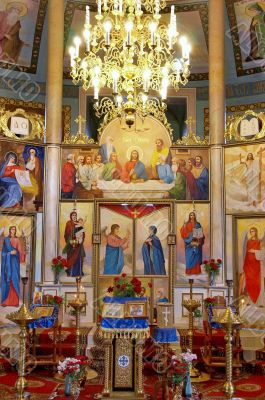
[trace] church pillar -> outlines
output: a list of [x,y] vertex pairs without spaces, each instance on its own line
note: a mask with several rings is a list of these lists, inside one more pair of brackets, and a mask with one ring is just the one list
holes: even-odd
[[[45,258],[45,266],[50,264],[52,258],[57,255],[57,244],[59,207],[60,189],[59,185],[60,179],[60,146],[62,135],[62,107],[63,85],[64,22],[64,0],[53,0],[48,2],[48,29],[47,72],[46,95],[46,164],[45,187],[45,215],[44,213],[45,250],[44,254]],[[44,274],[44,280],[53,280],[46,278],[46,274]]]
[[224,236],[223,179],[223,163],[222,144],[224,140],[225,124],[225,66],[224,62],[225,50],[225,9],[224,0],[209,0],[209,93],[209,106],[210,128],[211,158],[211,256],[214,258],[223,258],[223,252],[224,244],[223,240]]

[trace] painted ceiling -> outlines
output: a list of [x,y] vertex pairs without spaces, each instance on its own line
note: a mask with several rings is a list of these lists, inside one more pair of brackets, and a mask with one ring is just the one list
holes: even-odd
[[[47,0],[0,0],[0,39],[0,61],[1,75],[5,74],[5,70],[14,70],[34,74],[34,80],[41,82],[45,81],[47,25]],[[240,77],[244,77],[249,81],[264,79],[265,65],[265,0],[258,1],[252,0],[226,0],[226,62],[227,82],[234,83],[240,82]],[[191,81],[204,81],[208,79],[208,1],[177,0],[169,3],[176,5],[178,28],[179,32],[188,36],[192,46],[191,62],[192,68]],[[74,36],[81,33],[85,18],[84,11],[86,1],[67,0],[65,10],[65,46],[64,73],[66,80],[68,76],[69,64],[68,49]],[[167,19],[169,11],[169,6],[164,12],[163,18]]]

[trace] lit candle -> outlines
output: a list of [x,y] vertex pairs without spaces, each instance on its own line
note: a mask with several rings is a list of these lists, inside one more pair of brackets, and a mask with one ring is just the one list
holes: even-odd
[[80,38],[79,37],[75,37],[74,42],[75,46],[76,46],[75,51],[75,55],[78,59],[79,57],[79,49],[81,42]]
[[121,109],[122,100],[122,96],[118,95],[116,98],[117,104],[119,109],[120,107]]
[[182,58],[184,59],[186,55],[186,54],[187,38],[185,37],[181,37],[180,39],[180,43],[182,47]]
[[155,0],[155,14],[158,15],[160,10],[160,1],[159,0]]
[[157,26],[155,21],[152,21],[149,25],[149,27],[151,35],[151,45],[154,46],[155,44],[155,35]]
[[71,67],[74,67],[75,65],[75,52],[76,52],[74,47],[70,47],[69,49],[69,53],[71,58]]
[[175,10],[175,6],[173,5],[171,6],[171,10],[170,25],[174,24],[173,23]]
[[107,0],[104,0],[104,9],[105,11],[108,7],[107,6]]
[[119,2],[119,12],[122,13],[123,9],[123,1],[121,0]]
[[98,0],[98,15],[101,16],[101,0]]
[[114,11],[117,12],[118,10],[118,5],[119,7],[118,3],[118,0],[114,0]]
[[119,72],[118,71],[114,69],[115,70],[112,70],[113,87],[113,91],[115,94],[118,92],[117,88],[118,90],[118,86]]
[[131,21],[127,21],[125,24],[125,28],[127,33],[127,38],[126,43],[129,47],[131,44],[131,34],[133,27],[133,22]]
[[104,24],[105,32],[105,37],[106,45],[109,45],[110,43],[110,34],[111,28],[112,26],[111,21],[107,20]]
[[99,90],[98,86],[94,86],[94,100],[98,100],[99,98]]
[[149,69],[145,69],[143,72],[143,88],[145,93],[147,93],[149,89],[150,79],[151,73]]
[[163,67],[162,72],[163,77],[162,78],[162,83],[161,94],[162,100],[166,100],[167,98],[168,79],[168,71],[166,67]]
[[85,29],[84,34],[85,41],[86,45],[86,51],[89,52],[90,50],[90,33],[89,29]]
[[90,10],[89,6],[86,6],[86,18],[85,22],[87,26],[90,24]]
[[137,11],[141,11],[141,0],[137,0],[136,5]]

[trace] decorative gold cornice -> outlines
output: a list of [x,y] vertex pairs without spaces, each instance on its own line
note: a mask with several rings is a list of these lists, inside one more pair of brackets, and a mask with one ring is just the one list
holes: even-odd
[[[265,113],[261,112],[257,113],[252,110],[248,110],[243,113],[238,113],[228,116],[226,129],[225,136],[225,142],[234,142],[236,141],[241,142],[249,142],[263,138],[265,135]],[[239,132],[240,124],[242,121],[247,119],[248,117],[257,118],[261,123],[261,128],[257,134],[250,136],[245,137],[240,135],[240,130]]]
[[208,145],[209,143],[208,138],[205,138],[203,139],[195,134],[192,127],[193,123],[195,123],[195,121],[190,115],[185,122],[186,123],[188,127],[188,131],[187,136],[184,136],[180,139],[176,141],[173,145],[191,146],[196,145]]

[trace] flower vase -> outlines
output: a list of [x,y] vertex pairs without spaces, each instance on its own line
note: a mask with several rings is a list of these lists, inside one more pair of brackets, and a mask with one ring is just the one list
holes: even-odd
[[58,284],[59,282],[59,273],[60,272],[56,271],[54,273],[54,284]]
[[215,273],[211,272],[209,275],[209,285],[211,286],[215,286],[215,277],[216,279]]
[[66,375],[65,376],[65,385],[64,392],[65,396],[71,396],[72,383],[72,379],[70,375],[68,374]]
[[190,373],[190,368],[189,366],[187,373],[187,374],[184,380],[183,385],[182,395],[184,398],[191,399],[192,397],[192,387]]

